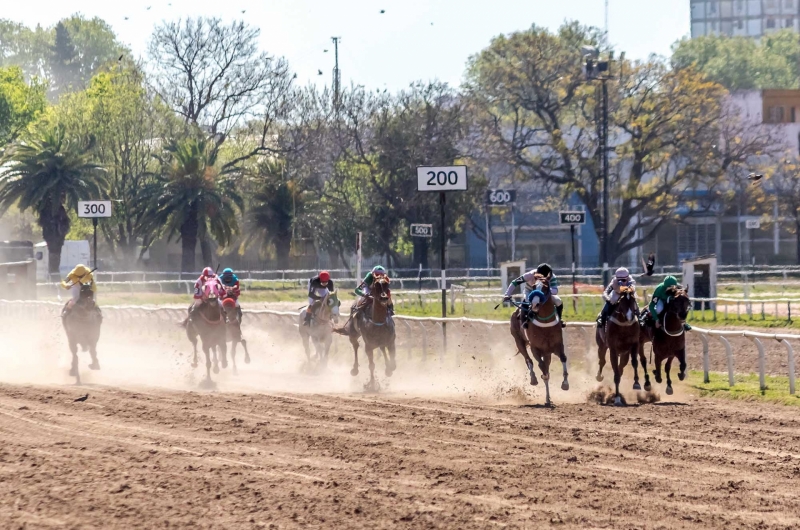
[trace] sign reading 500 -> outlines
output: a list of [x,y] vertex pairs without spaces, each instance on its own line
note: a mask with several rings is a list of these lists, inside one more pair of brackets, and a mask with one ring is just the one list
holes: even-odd
[[467,166],[447,166],[445,167],[417,167],[418,179],[418,191],[462,191],[467,190]]

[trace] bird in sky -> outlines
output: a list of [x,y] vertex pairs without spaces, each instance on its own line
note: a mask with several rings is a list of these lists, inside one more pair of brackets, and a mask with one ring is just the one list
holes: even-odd
[[328,49],[324,49],[323,52],[326,53],[328,52]]
[[124,55],[120,55],[118,59],[118,61],[121,61],[123,59]]
[[147,10],[149,11],[151,8],[151,6],[147,6],[146,9]]
[[653,276],[654,268],[656,257],[654,253],[650,253],[646,262],[642,258],[642,266],[645,271],[642,276]]
[[127,17],[124,17],[124,20],[127,20],[125,21],[129,20],[129,17],[125,16]]
[[247,10],[241,10],[241,12],[243,15],[246,11]]
[[760,182],[764,175],[762,174],[750,173],[747,178],[752,181],[753,185],[757,185]]
[[383,8],[381,11],[380,9],[380,14],[384,14],[385,12],[385,11]]
[[75,399],[74,402],[83,402],[87,400],[89,396],[88,392],[87,394],[81,397]]
[[318,75],[323,75],[323,74],[322,70],[318,70]]

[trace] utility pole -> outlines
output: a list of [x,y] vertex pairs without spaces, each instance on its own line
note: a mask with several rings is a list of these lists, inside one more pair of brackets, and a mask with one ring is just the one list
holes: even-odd
[[340,96],[341,78],[339,66],[338,55],[338,45],[342,37],[331,37],[334,44],[335,52],[335,66],[333,72],[333,80],[334,102],[334,109],[338,111],[340,104]]
[[609,0],[605,0],[605,31],[606,43],[608,43],[609,37]]

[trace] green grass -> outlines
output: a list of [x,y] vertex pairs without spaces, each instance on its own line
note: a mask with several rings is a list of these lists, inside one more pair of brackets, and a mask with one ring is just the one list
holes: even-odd
[[729,387],[727,374],[715,373],[709,373],[710,383],[703,383],[703,371],[690,371],[687,380],[689,386],[699,391],[701,397],[707,397],[738,400],[766,402],[792,406],[800,406],[800,394],[790,395],[788,377],[778,376],[766,376],[766,390],[761,391],[758,374],[737,375],[734,387]]

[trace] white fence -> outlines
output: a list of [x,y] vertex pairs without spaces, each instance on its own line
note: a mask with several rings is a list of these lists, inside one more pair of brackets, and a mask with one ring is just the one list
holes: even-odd
[[[758,366],[760,389],[766,390],[766,366],[763,340],[776,340],[786,347],[789,384],[789,392],[795,395],[795,363],[793,341],[800,341],[800,334],[772,334],[741,330],[713,330],[695,327],[691,331],[700,338],[703,348],[702,360],[705,383],[709,382],[710,372],[710,362],[709,339],[716,338],[723,346],[725,351],[729,386],[735,386],[735,355],[728,338],[738,337],[750,339],[758,352]],[[441,330],[443,325],[461,325],[476,330],[488,345],[496,341],[510,341],[507,332],[508,320],[501,321],[465,318],[439,318],[403,316],[397,315],[395,319],[402,348],[406,349],[410,359],[412,350],[420,345],[423,360],[432,355],[432,350],[436,348],[430,343],[435,337],[432,331]],[[183,319],[186,313],[184,308],[174,308],[131,306],[103,306],[105,321],[125,323],[127,328],[147,333],[153,326],[131,325],[133,319],[142,320],[171,326]],[[62,306],[55,302],[33,301],[12,301],[0,300],[0,315],[10,321],[21,318],[44,320],[56,318]],[[244,321],[246,325],[260,324],[265,326],[276,321],[283,324],[282,329],[289,331],[298,325],[298,313],[266,310],[244,310]],[[582,322],[567,322],[567,334],[576,331],[580,334],[587,354],[594,349],[594,323]],[[438,354],[441,361],[445,355],[444,347],[439,347]],[[501,333],[493,338],[492,333]]]

